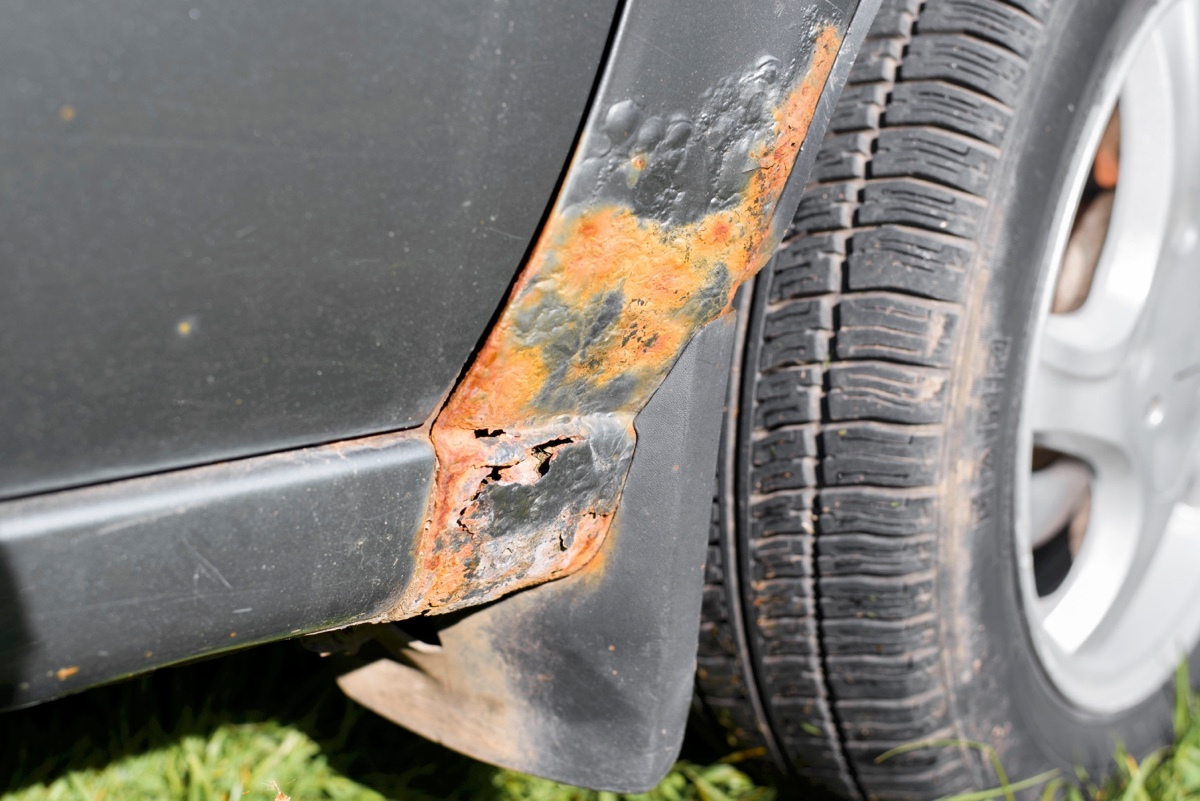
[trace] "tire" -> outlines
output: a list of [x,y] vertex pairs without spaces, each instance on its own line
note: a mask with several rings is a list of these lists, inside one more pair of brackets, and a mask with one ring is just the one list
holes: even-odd
[[[1122,0],[885,0],[836,109],[788,238],[758,280],[743,309],[744,345],[734,372],[711,534],[697,677],[698,703],[723,727],[732,746],[768,754],[773,764],[842,798],[925,799],[998,783],[986,760],[964,741],[990,743],[1014,780],[1055,768],[1105,775],[1117,740],[1139,755],[1170,740],[1172,682],[1125,708],[1098,713],[1069,702],[1040,664],[1022,606],[1014,544],[1014,483],[1022,453],[1017,436],[1023,388],[1055,209],[1100,86],[1152,3]],[[926,740],[954,740],[959,745],[922,748],[877,764],[889,748]]]

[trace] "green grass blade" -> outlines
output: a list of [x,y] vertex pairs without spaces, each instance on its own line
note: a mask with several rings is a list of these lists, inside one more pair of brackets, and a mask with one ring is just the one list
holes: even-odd
[[1038,786],[1055,778],[1059,773],[1058,769],[1054,769],[1005,786],[944,797],[938,801],[987,801],[1003,797],[1007,799],[1014,798],[1016,792]]
[[1065,778],[1058,777],[1047,782],[1040,797],[1040,801],[1060,801],[1059,791],[1062,791],[1061,801],[1086,801],[1080,788]]
[[1193,689],[1191,686],[1187,658],[1180,660],[1175,673],[1175,684],[1176,696],[1173,715],[1174,733],[1177,740],[1183,738],[1190,727],[1195,707],[1195,698]]
[[874,759],[877,764],[881,764],[897,756],[923,749],[945,747],[965,747],[980,751],[985,751],[992,748],[988,744],[975,741],[960,739],[929,739],[906,744],[890,749]]
[[880,764],[898,755],[926,748],[945,747],[966,747],[980,752],[988,759],[999,782],[999,790],[1007,801],[1016,801],[1015,796],[998,754],[992,746],[986,743],[962,739],[930,739],[907,744],[889,750],[874,759],[876,763]]

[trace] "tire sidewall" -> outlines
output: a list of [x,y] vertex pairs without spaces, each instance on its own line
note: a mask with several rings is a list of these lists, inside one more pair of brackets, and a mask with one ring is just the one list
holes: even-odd
[[1114,744],[1120,740],[1138,757],[1170,738],[1173,692],[1170,680],[1138,705],[1112,715],[1095,714],[1072,705],[1053,685],[1038,661],[1024,615],[1016,561],[1014,483],[1021,446],[1017,438],[1030,342],[1047,267],[1053,220],[1091,109],[1098,103],[1105,79],[1137,30],[1139,20],[1157,4],[1152,0],[1078,0],[1058,3],[1047,20],[1040,51],[1032,58],[1026,89],[1018,102],[999,166],[1000,179],[990,196],[992,211],[981,242],[967,317],[975,328],[967,333],[955,381],[950,428],[954,435],[948,456],[939,580],[945,666],[953,689],[954,718],[962,722],[961,736],[996,746],[1010,777],[1023,778],[1051,767],[1081,767],[1098,777],[1111,768]]

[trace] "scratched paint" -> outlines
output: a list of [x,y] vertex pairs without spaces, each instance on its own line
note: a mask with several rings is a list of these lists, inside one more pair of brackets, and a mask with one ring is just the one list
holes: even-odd
[[694,333],[728,310],[735,290],[767,262],[779,237],[771,222],[841,43],[838,29],[828,24],[820,29],[808,64],[789,67],[768,56],[704,94],[694,114],[650,115],[628,100],[612,104],[585,136],[558,202],[491,335],[431,428],[439,466],[425,529],[417,544],[416,574],[391,613],[393,619],[456,609],[576,571],[593,559],[607,534],[635,446],[634,417],[658,387]]

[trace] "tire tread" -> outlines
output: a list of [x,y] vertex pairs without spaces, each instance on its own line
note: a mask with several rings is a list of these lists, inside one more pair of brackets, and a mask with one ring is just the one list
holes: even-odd
[[1050,0],[885,0],[835,110],[811,179],[784,243],[762,276],[743,367],[742,429],[751,439],[741,463],[748,500],[736,541],[743,558],[745,623],[769,725],[796,771],[844,798],[927,798],[971,787],[975,768],[964,748],[921,748],[876,765],[875,758],[898,745],[929,738],[958,738],[940,648],[937,553],[950,372],[961,340],[968,281],[1002,145],[1028,78],[1029,58],[1039,46]]

